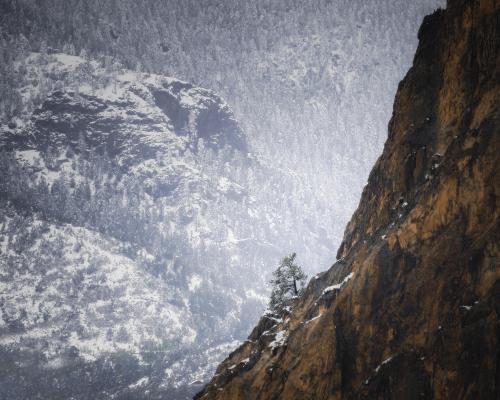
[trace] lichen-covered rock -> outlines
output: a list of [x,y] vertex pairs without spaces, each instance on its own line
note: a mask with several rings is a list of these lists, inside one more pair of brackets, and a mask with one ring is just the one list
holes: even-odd
[[[384,152],[373,168],[359,206],[347,228],[335,265],[312,281],[290,316],[275,322],[272,332],[283,331],[286,339],[279,347],[263,347],[260,338],[252,337],[219,366],[218,372],[196,399],[316,399],[497,399],[500,393],[500,226],[499,222],[500,100],[500,5],[495,0],[449,0],[447,8],[425,18],[419,33],[420,43],[411,69],[399,86]],[[255,357],[250,368],[241,368],[228,379],[224,371],[251,356]]]

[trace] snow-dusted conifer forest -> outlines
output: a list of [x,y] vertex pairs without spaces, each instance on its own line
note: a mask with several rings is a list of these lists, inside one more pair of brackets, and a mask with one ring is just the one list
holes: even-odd
[[182,0],[160,1],[0,0],[0,399],[188,399],[214,372],[215,365],[246,336],[267,305],[271,275],[284,255],[294,252],[309,276],[332,264],[345,225],[356,206],[370,168],[381,150],[397,84],[410,65],[417,41],[417,30],[424,15],[443,5],[443,1],[279,0],[234,1]]

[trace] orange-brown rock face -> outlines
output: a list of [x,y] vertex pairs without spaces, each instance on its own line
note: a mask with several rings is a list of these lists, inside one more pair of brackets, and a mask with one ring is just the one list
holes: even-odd
[[310,282],[304,297],[297,302],[290,314],[278,317],[264,316],[247,341],[220,365],[214,378],[196,398],[203,399],[301,399],[500,399],[500,232],[499,215],[500,181],[498,172],[500,163],[500,2],[493,0],[452,0],[445,11],[440,10],[425,19],[419,33],[420,42],[413,66],[399,86],[384,152],[373,169],[357,210],[348,226],[335,264]]

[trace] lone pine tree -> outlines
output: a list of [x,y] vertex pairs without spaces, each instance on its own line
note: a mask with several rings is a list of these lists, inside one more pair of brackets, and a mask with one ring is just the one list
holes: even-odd
[[295,263],[296,253],[292,253],[282,259],[279,266],[273,273],[273,278],[270,282],[272,286],[269,308],[273,311],[279,311],[286,307],[289,301],[290,300],[302,294],[306,281],[307,277],[300,266]]

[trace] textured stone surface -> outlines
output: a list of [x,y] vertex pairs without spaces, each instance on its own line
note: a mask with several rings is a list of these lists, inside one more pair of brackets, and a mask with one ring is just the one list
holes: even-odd
[[384,151],[372,170],[358,208],[347,227],[336,264],[311,281],[303,298],[296,303],[292,312],[274,320],[269,316],[263,317],[246,342],[221,364],[212,380],[196,397],[203,399],[472,399],[500,399],[500,232],[498,199],[500,195],[499,162],[500,90],[499,86],[500,4],[494,0],[449,0],[446,10],[439,10],[424,19],[419,35],[420,42],[412,67],[398,88]]

